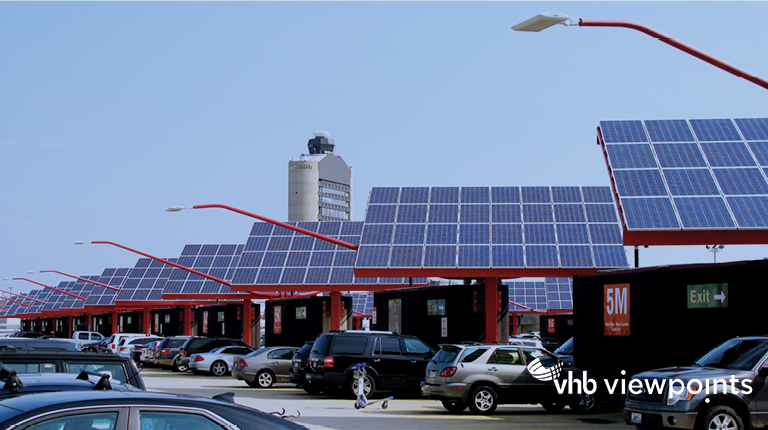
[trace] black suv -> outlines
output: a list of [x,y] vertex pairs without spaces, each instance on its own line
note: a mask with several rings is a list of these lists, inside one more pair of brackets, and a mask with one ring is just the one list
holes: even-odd
[[346,392],[355,396],[357,383],[350,366],[363,362],[367,364],[367,372],[364,391],[367,396],[371,396],[377,389],[398,389],[416,391],[420,390],[420,383],[424,378],[426,365],[434,355],[436,351],[417,337],[405,335],[398,335],[391,332],[363,331],[335,331],[322,334],[316,339],[309,356],[309,366],[306,370],[306,377],[310,384],[317,384],[328,392],[339,394]]
[[188,370],[189,361],[192,354],[208,352],[219,347],[230,346],[243,346],[249,347],[251,346],[239,339],[209,337],[191,337],[179,348],[179,358],[176,359],[173,369],[177,371],[184,371]]
[[305,343],[292,357],[292,364],[289,373],[289,379],[291,383],[294,383],[303,388],[307,393],[314,394],[318,394],[323,388],[316,385],[312,385],[306,378],[306,370],[308,363],[310,354],[314,341],[310,341]]
[[18,374],[31,373],[70,373],[79,374],[84,371],[106,374],[110,375],[111,381],[119,383],[126,383],[143,390],[147,389],[136,365],[130,357],[122,356],[115,354],[79,351],[33,350],[14,350],[0,350],[0,363],[10,369],[15,370]]

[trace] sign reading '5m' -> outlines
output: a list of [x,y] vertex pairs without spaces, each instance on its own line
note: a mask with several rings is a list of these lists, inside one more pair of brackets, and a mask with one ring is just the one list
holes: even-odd
[[630,336],[630,284],[613,284],[604,286],[604,334],[607,336]]

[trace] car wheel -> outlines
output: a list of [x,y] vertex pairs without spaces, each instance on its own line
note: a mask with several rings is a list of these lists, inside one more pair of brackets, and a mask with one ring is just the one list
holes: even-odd
[[707,410],[701,429],[712,430],[716,429],[731,430],[743,430],[744,428],[743,421],[737,412],[731,407],[721,405],[719,406],[713,406]]
[[[375,381],[371,375],[367,374],[366,373],[364,381],[363,393],[366,398],[370,398],[375,393],[376,385]],[[351,377],[349,384],[349,391],[355,399],[358,396],[357,391],[359,382],[358,378]]]
[[179,360],[176,360],[173,365],[172,370],[178,372],[185,372],[188,370],[188,366],[187,365],[183,365]]
[[245,380],[246,383],[249,387],[254,388],[258,388],[259,386],[257,381],[255,380]]
[[274,374],[267,370],[261,370],[256,376],[255,382],[259,388],[270,388],[274,384],[275,378]]
[[592,412],[596,409],[597,403],[595,396],[592,394],[581,393],[573,396],[569,402],[569,406],[574,412],[581,413],[587,413]]
[[545,410],[551,413],[556,413],[561,411],[566,405],[566,403],[561,401],[559,402],[551,401],[549,402],[542,402],[541,405]]
[[210,369],[211,373],[215,376],[223,376],[227,373],[228,369],[227,365],[224,361],[218,360],[212,364]]
[[445,409],[452,413],[459,413],[463,411],[467,408],[467,404],[461,401],[452,401],[442,400],[442,404]]
[[497,401],[497,394],[490,386],[481,385],[474,389],[470,397],[468,406],[473,413],[480,414],[489,414],[495,411],[498,404]]
[[311,383],[303,386],[304,391],[308,393],[309,394],[315,395],[320,393],[321,392],[323,388],[318,384],[313,384]]

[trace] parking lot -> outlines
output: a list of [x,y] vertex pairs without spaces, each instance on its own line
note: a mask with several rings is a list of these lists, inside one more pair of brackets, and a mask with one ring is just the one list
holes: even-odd
[[559,428],[578,429],[627,429],[618,411],[603,411],[595,414],[581,415],[573,413],[567,408],[561,413],[549,414],[539,405],[518,406],[514,405],[501,405],[494,414],[487,416],[472,415],[468,411],[458,414],[449,414],[439,402],[414,396],[402,398],[396,394],[385,411],[378,403],[361,410],[354,409],[354,399],[340,399],[323,395],[310,395],[290,384],[277,384],[271,389],[251,389],[242,381],[235,380],[229,376],[217,377],[196,375],[189,373],[178,373],[152,368],[143,368],[142,375],[149,390],[199,395],[208,397],[225,392],[235,392],[235,402],[269,412],[284,412],[290,418],[312,429],[354,430],[359,429],[403,429],[471,428],[477,430],[514,428],[519,429]]

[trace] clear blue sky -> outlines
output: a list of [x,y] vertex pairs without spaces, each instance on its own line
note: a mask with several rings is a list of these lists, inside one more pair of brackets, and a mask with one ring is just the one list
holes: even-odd
[[[28,270],[58,270],[79,275],[98,275],[106,267],[132,267],[139,256],[107,245],[74,246],[76,240],[110,240],[162,257],[176,257],[187,243],[245,243],[253,219],[216,209],[165,213],[167,206],[223,203],[279,220],[287,220],[287,161],[304,153],[314,130],[332,131],[338,153],[353,167],[354,219],[362,220],[369,190],[375,186],[610,185],[595,131],[599,120],[768,117],[768,91],[632,30],[557,26],[540,33],[514,33],[509,27],[543,11],[561,11],[574,17],[623,19],[641,22],[762,77],[768,77],[768,2],[230,2],[61,2],[0,2],[0,278],[26,276]],[[701,247],[653,247],[641,252],[642,266],[712,261],[712,254]],[[718,261],[768,258],[768,246],[727,246]],[[68,278],[41,273],[31,278],[52,286]],[[29,290],[34,285],[18,281],[0,283],[0,289]]]

